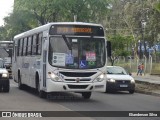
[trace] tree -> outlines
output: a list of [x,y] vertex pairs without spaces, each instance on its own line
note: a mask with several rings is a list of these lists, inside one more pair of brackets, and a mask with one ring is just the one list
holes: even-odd
[[125,57],[129,56],[131,51],[128,50],[128,45],[130,45],[132,40],[133,40],[132,36],[123,36],[118,34],[118,35],[109,36],[109,40],[111,41],[112,48],[111,46],[112,50],[111,63],[113,66],[115,61],[115,60],[119,58],[119,56],[121,56]]
[[108,0],[62,0],[15,0],[14,3],[14,8],[13,12],[9,16],[5,18],[5,24],[4,28],[6,31],[6,39],[11,38],[15,35],[19,33],[23,32],[36,27],[42,25],[46,24],[50,22],[73,22],[74,20],[74,15],[78,16],[77,17],[77,21],[82,22],[86,22],[103,23],[103,21],[106,15],[108,10],[107,5],[108,7]]
[[43,25],[49,22],[66,21],[73,21],[74,15],[78,16],[77,17],[77,20],[83,22],[98,22],[102,20],[106,14],[107,10],[108,0],[67,0],[35,0],[31,2],[30,0],[15,0],[15,9],[18,10],[26,10],[28,11],[35,16],[36,20],[42,25]]
[[[158,1],[154,0],[112,0],[111,3],[112,4],[111,11],[109,15],[109,17],[107,17],[107,22],[108,34],[115,34],[113,35],[119,34],[123,35],[132,36],[133,37],[132,46],[134,49],[135,56],[137,56],[138,46],[138,41],[141,40],[145,41],[142,43],[146,43],[147,41],[148,46],[153,46],[153,44],[155,44],[157,40],[159,32],[160,17],[158,16],[160,15],[155,9],[155,5],[157,5]],[[145,29],[142,29],[142,26],[141,21],[144,20],[147,22]],[[144,44],[145,49],[145,53],[147,56],[146,51],[146,44]]]

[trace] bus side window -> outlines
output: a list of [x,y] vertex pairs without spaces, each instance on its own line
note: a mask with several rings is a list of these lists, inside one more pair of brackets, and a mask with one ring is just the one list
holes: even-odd
[[28,37],[24,38],[24,42],[23,51],[23,56],[26,56],[27,54],[26,55],[27,51],[27,44],[28,38],[26,38]]
[[32,52],[32,55],[36,55],[36,49],[37,39],[37,35],[36,33],[33,37]]
[[36,51],[37,55],[41,55],[41,50],[42,52],[41,48],[42,50],[42,33],[39,33],[38,36],[37,46],[37,50]]
[[24,41],[23,37],[20,41],[20,56],[23,56],[23,39]]
[[17,46],[18,44],[17,49],[17,56],[21,55],[20,54],[20,40],[19,38],[18,42]]
[[30,36],[28,39],[28,50],[27,55],[32,55],[31,51],[32,53],[32,46],[31,48],[32,44],[32,38],[34,37]]

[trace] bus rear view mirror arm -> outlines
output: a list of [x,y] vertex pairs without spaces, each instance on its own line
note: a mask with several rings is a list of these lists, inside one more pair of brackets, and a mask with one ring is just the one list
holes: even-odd
[[111,57],[111,42],[109,41],[107,41],[107,47],[106,45],[107,49],[107,56],[110,57]]

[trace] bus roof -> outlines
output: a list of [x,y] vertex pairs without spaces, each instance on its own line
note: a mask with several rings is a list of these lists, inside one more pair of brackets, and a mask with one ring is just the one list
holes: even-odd
[[20,37],[23,36],[27,36],[31,34],[32,33],[33,34],[44,31],[49,30],[52,25],[84,25],[88,26],[86,25],[90,26],[88,25],[93,26],[99,26],[104,27],[100,24],[89,23],[79,22],[52,22],[47,24],[46,24],[35,28],[22,33],[15,36],[14,39],[22,38]]

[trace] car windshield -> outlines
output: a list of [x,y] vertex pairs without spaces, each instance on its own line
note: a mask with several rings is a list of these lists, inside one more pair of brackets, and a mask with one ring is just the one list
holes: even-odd
[[4,68],[4,61],[2,60],[0,60],[0,68]]
[[107,73],[110,74],[114,74],[127,75],[127,73],[124,68],[118,67],[107,67]]
[[53,66],[65,68],[70,69],[90,69],[102,67],[105,65],[106,54],[105,51],[105,40],[104,38],[100,38],[82,37],[76,37],[56,36],[57,37],[53,36],[55,37],[50,37],[49,46],[48,60],[51,65]]

